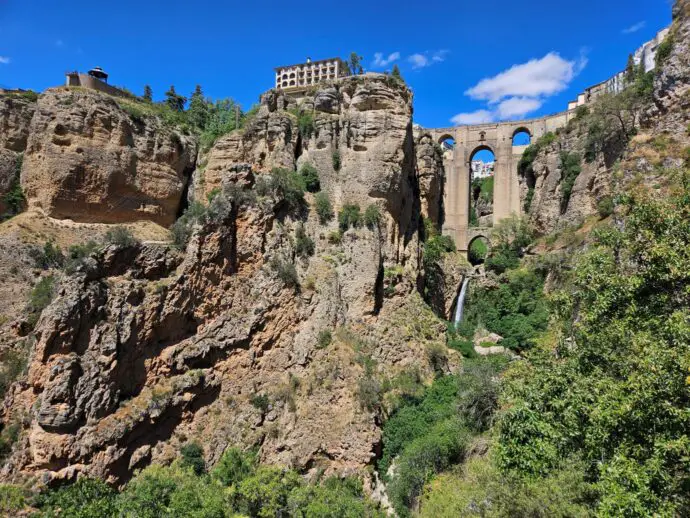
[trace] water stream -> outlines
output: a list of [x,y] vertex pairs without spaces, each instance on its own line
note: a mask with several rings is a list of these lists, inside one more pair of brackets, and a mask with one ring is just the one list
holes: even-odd
[[461,323],[463,315],[464,303],[466,295],[467,288],[469,283],[469,277],[465,277],[462,282],[462,286],[458,295],[453,323],[457,327]]

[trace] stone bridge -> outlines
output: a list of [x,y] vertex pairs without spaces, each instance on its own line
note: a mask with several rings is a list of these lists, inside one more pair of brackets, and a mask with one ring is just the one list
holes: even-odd
[[467,251],[472,240],[479,235],[487,237],[490,229],[474,229],[469,227],[470,209],[470,189],[471,175],[470,164],[476,153],[482,150],[491,150],[495,157],[494,175],[493,224],[514,214],[519,216],[522,210],[521,195],[521,186],[517,167],[526,146],[513,146],[513,140],[516,134],[523,132],[529,133],[532,142],[547,133],[564,127],[574,115],[574,110],[536,119],[436,129],[427,130],[439,144],[452,138],[455,142],[454,149],[445,154],[444,163],[446,179],[444,190],[444,209],[443,234],[453,237],[458,250]]

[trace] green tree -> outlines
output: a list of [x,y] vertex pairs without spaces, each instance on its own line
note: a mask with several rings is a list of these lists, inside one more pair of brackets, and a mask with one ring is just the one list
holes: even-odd
[[176,93],[174,85],[171,85],[170,89],[165,92],[166,100],[165,102],[170,109],[176,112],[183,112],[187,101],[187,98]]
[[314,203],[315,201],[315,210],[319,219],[320,223],[323,225],[327,223],[333,218],[334,214],[333,207],[331,203],[330,199],[327,193],[323,192],[320,192],[315,195]]
[[363,74],[363,68],[361,64],[363,58],[355,52],[351,52],[349,59],[347,62],[350,72],[350,74],[354,75],[359,74],[359,75]]
[[143,99],[148,102],[152,102],[153,101],[153,97],[152,88],[148,84],[144,86],[144,88]]
[[627,63],[625,71],[625,78],[628,83],[632,83],[635,81],[637,72],[636,69],[637,68],[634,61],[633,55],[629,54]]
[[195,91],[191,94],[188,111],[188,120],[193,126],[202,131],[205,129],[208,123],[210,114],[209,111],[209,104],[204,97],[202,89],[200,85],[196,85]]
[[404,80],[402,76],[399,68],[397,64],[394,64],[392,69],[391,76],[399,81],[404,83]]

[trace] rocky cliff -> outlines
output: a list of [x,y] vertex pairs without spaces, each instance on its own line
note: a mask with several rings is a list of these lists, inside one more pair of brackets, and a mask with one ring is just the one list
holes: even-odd
[[196,141],[155,116],[133,112],[108,95],[87,89],[55,88],[41,94],[29,128],[21,180],[30,208],[42,210],[51,217],[86,222],[115,223],[149,220],[165,225],[171,225],[179,211],[185,187],[194,168],[196,156]]
[[[207,213],[193,228],[192,238],[184,250],[161,246],[106,247],[91,257],[74,275],[63,275],[55,299],[38,321],[26,379],[11,386],[3,411],[3,421],[22,430],[1,475],[6,479],[39,476],[46,484],[85,473],[120,484],[144,464],[173,460],[182,445],[194,440],[204,445],[206,462],[215,463],[227,446],[258,447],[262,461],[297,467],[307,474],[361,472],[376,459],[381,438],[380,421],[401,394],[401,379],[430,379],[435,372],[457,369],[457,357],[445,348],[444,325],[422,301],[417,287],[421,278],[419,239],[423,207],[433,219],[439,216],[443,170],[427,135],[413,136],[411,94],[405,86],[384,76],[350,78],[313,92],[298,102],[272,90],[263,96],[258,115],[242,129],[222,138],[199,160],[189,197],[200,201],[215,193]],[[133,188],[164,205],[149,167],[136,174],[126,164],[151,166],[155,158],[169,188],[183,182],[186,144],[176,151],[170,145],[171,133],[149,131],[148,125],[137,126],[111,102],[99,102],[91,93],[54,91],[43,96],[34,119],[22,175],[33,203],[59,214],[68,199],[85,200],[84,218],[94,194],[114,210],[105,217],[121,220],[142,216],[140,206],[117,206],[119,195]],[[336,213],[345,205],[376,206],[379,217],[340,232],[337,218],[323,220],[313,211],[314,196],[308,193],[299,208],[289,207],[277,191],[257,191],[257,185],[276,167],[299,169],[305,164],[313,165]],[[49,181],[47,163],[58,170],[61,181]],[[102,192],[95,188],[115,184],[123,189]],[[75,168],[92,174],[73,176]]]

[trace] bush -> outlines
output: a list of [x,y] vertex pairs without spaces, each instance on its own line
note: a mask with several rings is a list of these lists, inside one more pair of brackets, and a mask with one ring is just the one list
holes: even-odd
[[276,198],[278,201],[287,205],[288,210],[301,210],[305,205],[304,194],[305,188],[303,178],[297,172],[279,168],[274,168],[269,175],[263,175],[259,176],[256,182],[256,192],[261,196],[265,196],[270,195]]
[[307,191],[312,193],[316,193],[320,191],[320,182],[318,172],[314,166],[310,164],[304,164],[300,169],[299,173],[303,180],[305,187]]
[[322,225],[328,223],[333,217],[333,209],[332,205],[328,196],[325,192],[320,192],[315,195],[315,209],[320,222]]
[[314,131],[314,126],[313,113],[311,112],[294,109],[289,111],[297,118],[297,125],[299,133],[306,139],[310,139]]
[[293,287],[295,288],[299,286],[299,280],[295,265],[282,257],[278,257],[276,256],[271,259],[269,263],[270,268],[275,272],[280,280],[288,287]]
[[46,270],[52,268],[61,268],[65,262],[65,258],[59,246],[55,245],[52,241],[48,241],[44,244],[43,249],[33,248],[29,250],[29,254],[37,267]]
[[323,349],[329,346],[332,341],[332,334],[330,330],[323,330],[319,332],[317,339],[317,348]]
[[257,460],[256,455],[250,452],[246,453],[236,448],[230,448],[223,453],[221,458],[214,468],[211,473],[212,477],[217,480],[226,487],[235,486],[254,473],[256,469]]
[[341,167],[341,158],[340,151],[336,149],[336,150],[333,151],[332,156],[332,164],[333,168],[336,172],[340,171]]
[[33,328],[37,322],[41,313],[50,303],[54,295],[54,290],[55,278],[51,274],[50,276],[42,277],[34,287],[30,295],[30,299],[28,307],[29,314],[27,320],[31,328]]
[[0,484],[0,513],[5,516],[20,516],[19,512],[24,511],[28,504],[28,499],[25,491],[20,487],[7,484]]
[[85,243],[70,246],[65,263],[65,270],[69,273],[74,272],[84,261],[87,258],[92,254],[99,249],[100,245],[94,241],[90,240]]
[[361,223],[361,214],[359,205],[355,204],[345,204],[338,215],[339,229],[344,233],[349,229],[359,227]]
[[365,211],[363,220],[366,227],[373,231],[374,228],[378,228],[379,223],[381,219],[381,213],[378,205],[374,204],[370,204]]
[[47,518],[57,517],[72,518],[110,518],[118,515],[117,493],[106,484],[100,480],[85,478],[80,478],[74,484],[55,490],[49,491],[40,495],[37,499],[37,505],[41,510],[39,516]]
[[267,413],[270,403],[268,396],[264,394],[255,394],[250,397],[250,402],[255,408],[259,409],[263,413]]
[[182,457],[181,464],[184,467],[191,468],[196,475],[200,475],[206,472],[206,467],[203,448],[197,442],[192,442],[185,445],[180,449],[181,457]]
[[195,225],[206,223],[207,214],[204,205],[196,201],[191,203],[180,218],[175,222],[171,228],[173,243],[179,248],[184,248],[190,239]]
[[20,176],[23,163],[23,153],[20,153],[17,158],[14,170],[14,177],[7,192],[3,198],[3,202],[8,206],[8,210],[6,214],[2,215],[4,217],[15,215],[22,211],[26,203],[26,199],[20,183]]
[[523,211],[525,213],[529,213],[535,192],[535,188],[531,187],[528,190],[524,200]]
[[281,516],[288,516],[287,509],[288,499],[291,491],[301,486],[301,478],[295,471],[287,470],[277,467],[270,467],[260,466],[253,475],[245,479],[238,484],[234,499],[234,505],[237,510],[251,517],[269,518]]
[[2,360],[0,363],[0,400],[2,400],[11,384],[19,378],[25,371],[27,366],[28,356],[27,351],[21,348],[14,349],[8,348],[2,356]]
[[370,374],[368,374],[358,380],[358,385],[357,394],[361,407],[371,412],[377,412],[381,404],[382,390],[380,383]]
[[657,48],[655,59],[657,71],[660,71],[663,64],[670,56],[673,49],[674,43],[673,34],[669,34],[662,42]]
[[597,206],[597,211],[601,219],[605,219],[613,214],[615,206],[613,198],[610,196],[605,196],[598,201]]
[[562,212],[564,212],[567,207],[575,182],[581,171],[581,159],[579,155],[575,153],[570,153],[564,150],[560,155],[561,180]]
[[306,258],[314,254],[315,246],[314,241],[305,233],[304,225],[300,223],[297,226],[295,236],[295,253],[302,258]]
[[115,245],[119,247],[129,247],[136,246],[139,242],[128,228],[121,226],[117,226],[107,231],[104,237],[104,241],[108,244]]

